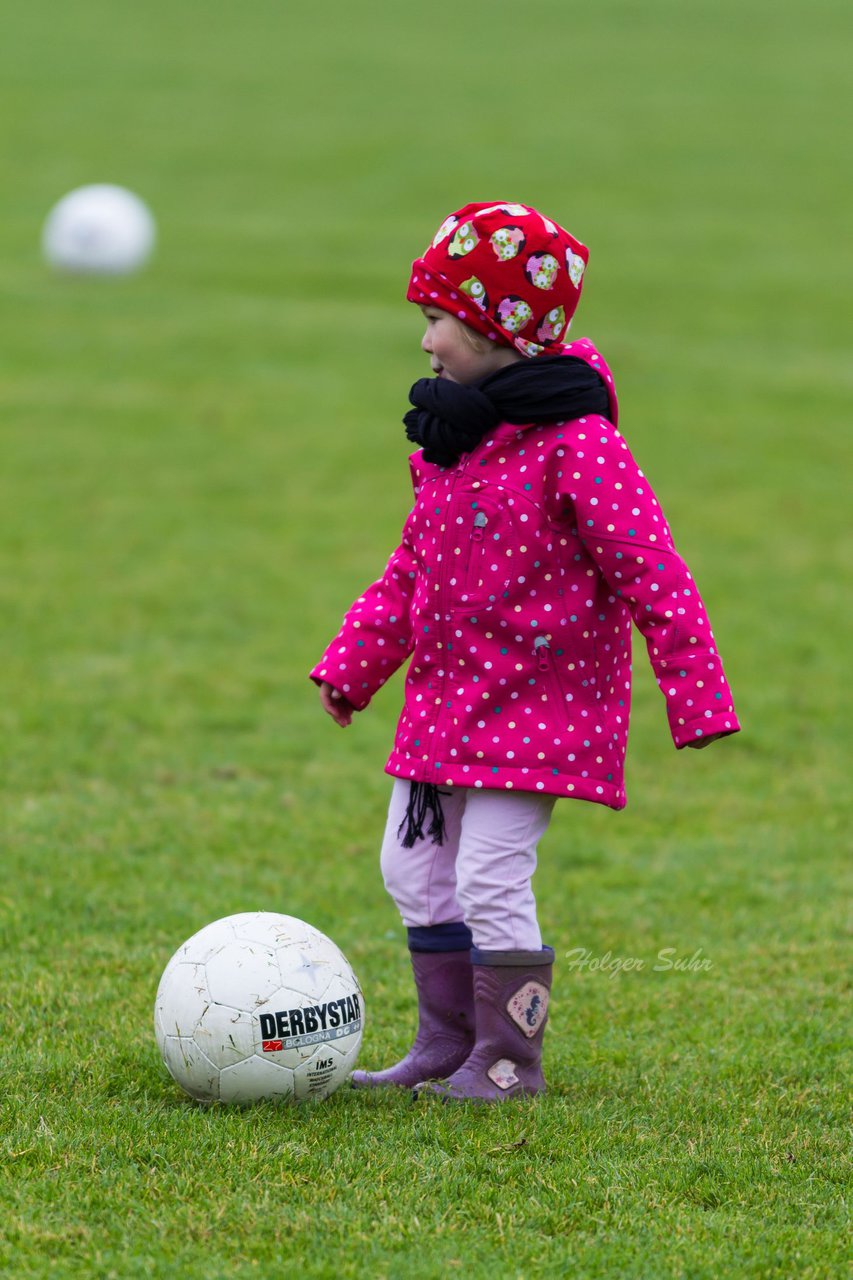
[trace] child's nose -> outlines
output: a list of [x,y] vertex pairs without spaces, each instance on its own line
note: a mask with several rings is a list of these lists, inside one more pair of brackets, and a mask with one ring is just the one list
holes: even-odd
[[427,353],[431,354],[432,352],[429,329],[427,329],[424,334],[421,344],[422,350]]

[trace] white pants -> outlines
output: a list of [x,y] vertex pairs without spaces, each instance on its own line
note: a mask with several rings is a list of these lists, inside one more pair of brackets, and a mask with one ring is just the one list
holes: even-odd
[[441,800],[447,833],[443,845],[434,844],[430,837],[419,839],[411,849],[402,848],[397,832],[405,818],[411,784],[395,778],[381,854],[381,866],[386,889],[393,898],[407,928],[462,921],[471,929],[474,945],[482,950],[539,950],[542,945],[531,881],[537,862],[537,844],[548,825],[556,797],[546,795],[467,788],[443,788]]

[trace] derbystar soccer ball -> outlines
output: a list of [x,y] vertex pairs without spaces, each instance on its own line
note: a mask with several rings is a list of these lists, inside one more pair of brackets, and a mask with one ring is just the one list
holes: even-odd
[[121,187],[108,184],[96,184],[79,188],[66,195],[51,211],[43,228],[42,245],[45,258],[52,267],[69,272],[99,274],[128,274],[140,268],[148,259],[154,246],[156,232],[153,217],[144,202],[133,193]]
[[263,1099],[326,1098],[346,1079],[355,1062],[363,1034],[364,1010],[361,989],[345,956],[327,936],[297,918],[269,912],[252,912],[229,916],[206,926],[180,947],[164,970],[155,1001],[155,1034],[165,1065],[176,1082],[195,1100],[248,1103]]

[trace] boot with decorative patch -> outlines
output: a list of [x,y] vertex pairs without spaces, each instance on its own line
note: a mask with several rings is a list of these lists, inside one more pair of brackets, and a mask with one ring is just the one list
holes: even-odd
[[494,1102],[512,1097],[542,1093],[546,1087],[541,1067],[542,1042],[549,1001],[554,953],[552,948],[544,947],[539,952],[489,952],[472,949],[476,1030],[476,1043],[470,1055],[458,1069],[442,1082],[425,1081],[415,1086],[414,1094],[436,1094],[446,1100],[471,1099]]
[[409,1053],[397,1064],[379,1072],[353,1071],[350,1084],[356,1088],[391,1086],[411,1088],[420,1081],[444,1078],[458,1069],[470,1054],[474,1044],[474,1003],[470,940],[470,932],[464,924],[451,923],[407,930],[418,1000],[418,1027],[415,1040]]

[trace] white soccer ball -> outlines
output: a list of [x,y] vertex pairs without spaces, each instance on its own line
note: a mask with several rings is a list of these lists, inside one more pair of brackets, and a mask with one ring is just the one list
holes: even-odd
[[155,1000],[155,1034],[165,1065],[176,1082],[195,1100],[245,1104],[262,1099],[326,1098],[343,1082],[354,1065],[363,1035],[364,1009],[361,989],[345,956],[326,935],[297,918],[269,912],[252,912],[229,916],[209,924],[181,946],[165,968]]
[[56,269],[70,272],[98,274],[128,274],[142,267],[153,251],[156,235],[154,219],[145,203],[135,194],[123,187],[107,184],[94,184],[75,189],[58,202],[50,212],[43,228],[42,249],[47,262]]

